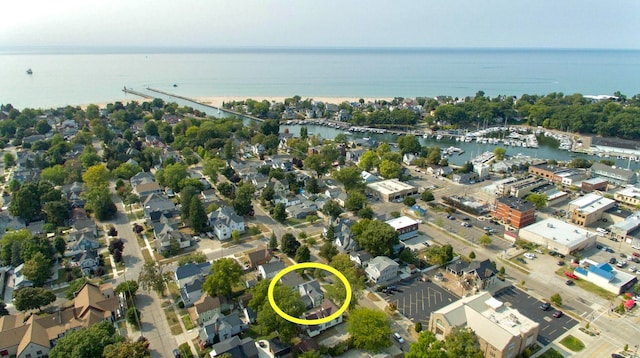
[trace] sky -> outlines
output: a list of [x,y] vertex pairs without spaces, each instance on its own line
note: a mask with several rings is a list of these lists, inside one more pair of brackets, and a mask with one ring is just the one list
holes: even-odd
[[583,48],[640,49],[640,0],[599,1],[589,0],[439,0],[219,0],[15,0],[2,3],[3,19],[0,23],[0,47],[54,47],[63,46],[110,47],[353,47],[519,48]]

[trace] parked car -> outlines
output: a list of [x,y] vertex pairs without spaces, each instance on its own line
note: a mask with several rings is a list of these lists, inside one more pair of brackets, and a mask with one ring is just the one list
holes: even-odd
[[451,220],[455,220],[455,217],[451,215],[447,215],[447,219]]
[[394,338],[401,344],[403,344],[405,341],[400,335],[397,331],[395,334],[394,332]]
[[628,270],[631,272],[636,272],[637,270],[638,269],[634,266],[630,266]]
[[634,252],[631,254],[635,257],[639,257],[640,259],[640,253],[636,252]]
[[532,253],[528,252],[523,255],[523,256],[529,259],[535,259],[536,257],[536,255]]
[[557,262],[558,267],[559,266],[563,266],[565,263],[564,261],[560,260]]
[[181,358],[181,354],[179,350],[178,349],[174,349],[173,352],[174,358]]
[[553,313],[553,317],[558,318],[562,317],[563,316],[563,312],[560,310],[558,310]]
[[611,358],[626,358],[626,357],[620,354],[614,353],[612,353],[611,356]]
[[550,257],[551,256],[555,256],[557,253],[557,252],[552,250],[552,251],[549,252]]
[[568,286],[570,286],[574,285],[574,281],[572,280],[568,280],[564,283]]
[[467,221],[471,220],[470,219],[470,218],[465,216],[465,217],[462,218],[462,220]]
[[467,222],[461,222],[461,226],[466,227],[471,227],[472,225]]
[[540,307],[541,310],[545,311],[549,310],[551,306],[549,302],[544,302]]
[[543,254],[544,253],[540,248],[539,250],[538,248],[534,250],[535,252],[539,254]]
[[615,264],[617,261],[616,259],[612,257],[612,258],[609,259],[609,263],[611,264]]
[[565,276],[575,280],[579,279],[578,278],[573,272],[567,271],[566,273],[565,271]]

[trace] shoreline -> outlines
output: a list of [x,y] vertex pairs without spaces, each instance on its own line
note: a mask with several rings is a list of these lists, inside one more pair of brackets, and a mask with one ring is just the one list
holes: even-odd
[[[266,100],[270,102],[283,102],[287,98],[291,98],[294,96],[197,96],[191,98],[199,102],[216,107],[221,107],[223,103],[234,101],[243,101],[249,99],[260,101]],[[301,96],[301,100],[311,99],[314,101],[318,101],[335,104],[339,104],[345,101],[350,102],[357,102],[361,99],[364,99],[365,103],[369,102],[373,102],[377,100],[384,100],[390,102],[393,98],[358,97],[352,96],[338,96],[334,97],[330,96],[322,96],[318,97],[312,96]]]

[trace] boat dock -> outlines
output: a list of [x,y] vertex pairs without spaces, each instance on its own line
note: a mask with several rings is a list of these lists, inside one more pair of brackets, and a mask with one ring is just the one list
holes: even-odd
[[128,93],[147,99],[153,99],[153,97],[148,95],[141,92],[136,91],[132,89],[127,89],[125,86],[123,90],[122,91],[126,94],[130,94]]

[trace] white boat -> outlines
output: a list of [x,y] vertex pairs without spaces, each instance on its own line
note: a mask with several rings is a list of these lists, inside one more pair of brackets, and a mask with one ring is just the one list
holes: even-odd
[[33,73],[32,69],[30,67],[27,71],[26,69],[26,73],[29,75],[32,75]]
[[436,140],[440,140],[444,137],[442,135],[437,135]]

